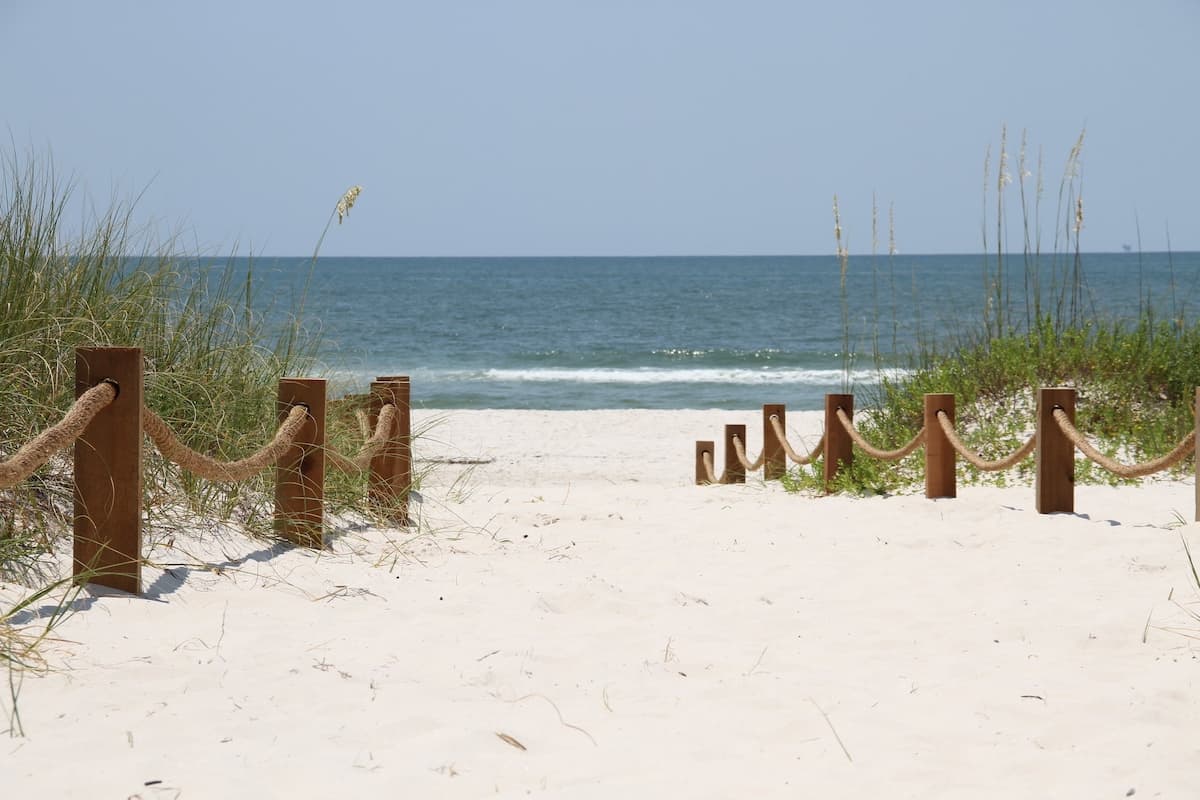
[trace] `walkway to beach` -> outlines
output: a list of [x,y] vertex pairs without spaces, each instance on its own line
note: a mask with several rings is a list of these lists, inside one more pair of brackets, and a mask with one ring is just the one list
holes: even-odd
[[[234,534],[177,538],[215,568],[164,567],[151,575],[151,599],[98,598],[59,629],[68,670],[23,683],[20,714],[29,737],[5,744],[4,784],[16,790],[120,796],[231,796],[327,795],[499,796],[903,797],[1184,796],[1194,792],[1200,723],[1200,666],[1196,641],[1161,628],[1190,622],[1168,595],[1197,609],[1172,511],[1190,513],[1191,485],[1157,481],[1138,488],[1080,487],[1080,515],[1037,515],[1030,490],[962,487],[959,499],[801,497],[766,484],[692,486],[691,444],[726,420],[730,412],[454,412],[417,444],[418,466],[433,466],[417,506],[425,526],[415,531],[344,530],[328,554],[268,547]],[[789,430],[801,435],[820,418],[789,414]],[[151,556],[164,565],[182,557],[162,547]],[[1195,525],[1182,528],[1198,552]]]

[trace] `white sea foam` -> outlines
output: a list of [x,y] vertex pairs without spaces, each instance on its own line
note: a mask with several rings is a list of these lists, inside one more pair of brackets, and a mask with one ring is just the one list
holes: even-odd
[[[636,368],[632,369],[602,368],[568,369],[562,368],[533,368],[529,369],[493,369],[476,372],[461,371],[439,373],[438,378],[472,381],[608,384],[647,384],[692,383],[754,385],[776,385],[791,384],[814,385],[839,385],[843,379],[843,371],[834,369],[744,369],[734,368],[686,369]],[[879,381],[881,375],[892,377],[903,374],[901,370],[858,369],[850,371],[850,381],[856,383],[873,383]]]

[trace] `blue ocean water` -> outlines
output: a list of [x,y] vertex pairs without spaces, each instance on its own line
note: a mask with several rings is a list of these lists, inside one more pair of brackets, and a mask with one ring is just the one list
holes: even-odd
[[[845,274],[846,313],[843,318],[841,267],[835,257],[378,258],[254,259],[255,302],[267,314],[290,308],[310,277],[304,317],[322,333],[322,361],[335,392],[360,391],[377,374],[411,374],[414,404],[432,408],[753,408],[765,402],[783,402],[796,409],[819,408],[825,393],[839,391],[847,379],[854,392],[869,391],[882,369],[903,369],[917,341],[934,342],[956,331],[977,330],[986,303],[984,268],[995,279],[996,256],[966,255],[850,257]],[[1077,300],[1079,314],[1102,319],[1132,315],[1148,300],[1164,315],[1190,317],[1197,300],[1200,253],[1083,254],[1079,263],[1086,290]],[[1037,271],[1044,303],[1055,303],[1076,266],[1071,256],[1041,257]],[[1019,253],[1004,262],[1009,307],[1024,317],[1026,269]],[[1061,297],[1067,312],[1070,293]]]

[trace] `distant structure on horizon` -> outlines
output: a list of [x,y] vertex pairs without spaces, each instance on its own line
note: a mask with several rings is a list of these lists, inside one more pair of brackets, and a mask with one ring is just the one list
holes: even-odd
[[1122,248],[1124,252],[1128,253],[1132,251],[1132,246],[1129,244],[1122,244]]

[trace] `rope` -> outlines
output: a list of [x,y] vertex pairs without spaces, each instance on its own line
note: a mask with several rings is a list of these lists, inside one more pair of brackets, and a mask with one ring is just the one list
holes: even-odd
[[222,462],[191,449],[181,441],[159,416],[149,409],[144,409],[143,428],[164,458],[205,479],[222,482],[240,481],[250,477],[277,462],[292,445],[308,417],[308,409],[300,404],[293,407],[270,443],[252,455],[236,461]]
[[925,429],[923,426],[908,443],[895,450],[881,450],[871,445],[854,426],[852,422],[843,409],[838,408],[836,412],[838,418],[853,441],[869,456],[883,460],[899,460],[912,453],[923,443],[925,435]]
[[742,443],[739,437],[735,436],[732,439],[733,448],[738,460],[746,471],[753,471],[762,467],[765,461],[765,449],[753,463],[749,461]]
[[702,453],[702,460],[706,474],[707,479],[710,484],[715,484],[719,483],[714,471],[713,462],[713,457],[711,452],[706,451]]
[[1053,415],[1061,430],[1083,454],[1105,469],[1123,478],[1137,478],[1170,468],[1181,461],[1195,450],[1195,431],[1190,431],[1173,450],[1162,457],[1138,464],[1125,465],[1099,452],[1071,422],[1066,412],[1061,408],[1054,408]]
[[0,463],[0,489],[9,488],[26,479],[47,462],[56,453],[78,438],[93,418],[117,397],[117,388],[113,383],[103,382],[82,393],[59,423],[49,428],[17,450],[11,458]]
[[326,452],[326,459],[333,468],[345,473],[359,472],[369,468],[371,460],[377,455],[389,438],[397,413],[396,405],[387,404],[381,407],[374,434],[362,446],[355,456],[348,458],[335,451],[330,450]]
[[937,414],[938,421],[944,433],[954,449],[976,468],[986,471],[998,471],[1010,468],[1031,454],[1035,448],[1037,439],[1036,433],[1027,440],[1018,450],[1006,457],[993,461],[985,460],[977,453],[969,449],[965,443],[958,436],[948,415],[945,411],[939,410]]
[[795,463],[799,465],[808,465],[823,451],[824,441],[824,433],[812,451],[806,456],[800,456],[792,447],[787,439],[778,415],[772,415],[769,419],[777,438],[788,457]]

